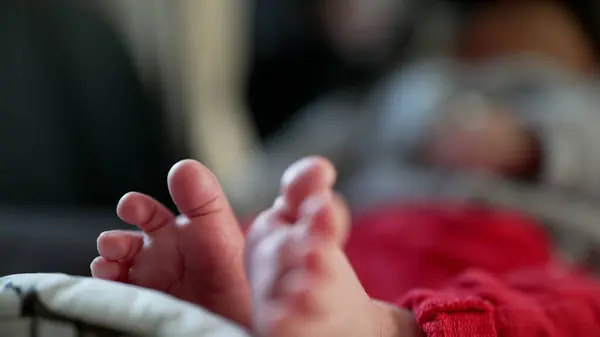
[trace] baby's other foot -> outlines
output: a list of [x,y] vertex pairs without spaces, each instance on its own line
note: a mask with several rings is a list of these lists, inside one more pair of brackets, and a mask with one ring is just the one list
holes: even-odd
[[342,243],[348,224],[347,209],[328,192],[313,196],[303,202],[299,219],[293,224],[287,224],[282,216],[285,211],[285,197],[258,218],[249,236],[246,257],[247,267],[254,299],[253,326],[262,337],[311,337],[315,336],[342,337],[394,336],[387,323],[394,316],[391,307],[384,307],[371,300],[359,282],[342,250]]
[[181,214],[177,218],[162,204],[148,196],[137,193],[130,193],[124,196],[119,203],[117,213],[122,220],[139,228],[143,232],[127,231],[111,231],[100,234],[97,244],[100,256],[93,261],[91,268],[94,277],[128,283],[165,292],[178,298],[201,305],[214,312],[244,325],[249,325],[251,306],[249,288],[243,264],[244,238],[238,223],[218,182],[212,172],[198,162],[187,160],[174,165],[169,174],[168,181],[170,193]]

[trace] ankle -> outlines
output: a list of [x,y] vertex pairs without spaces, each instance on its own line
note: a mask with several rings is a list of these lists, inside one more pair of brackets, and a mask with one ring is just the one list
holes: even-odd
[[381,301],[373,300],[373,303],[375,308],[376,316],[378,319],[378,336],[385,337],[419,337],[426,336],[417,323],[414,316],[410,311]]

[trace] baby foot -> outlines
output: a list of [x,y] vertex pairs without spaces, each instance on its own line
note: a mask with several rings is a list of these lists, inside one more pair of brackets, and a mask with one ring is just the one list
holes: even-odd
[[349,220],[345,206],[331,195],[330,191],[306,199],[302,204],[299,219],[292,225],[286,224],[286,196],[281,197],[272,208],[264,212],[257,220],[248,238],[246,260],[253,295],[254,307],[253,326],[261,336],[271,337],[354,336],[361,337],[389,335],[392,329],[385,330],[385,321],[394,316],[390,314],[390,308],[377,305],[365,292],[342,250],[342,246]]
[[[100,256],[93,261],[91,268],[93,277],[124,282],[165,292],[181,299],[195,303],[247,327],[250,323],[251,301],[249,288],[243,264],[244,239],[239,226],[215,177],[210,171],[199,163],[187,160],[175,165],[169,174],[169,189],[175,203],[182,214],[177,218],[164,206],[148,196],[137,193],[126,194],[120,202],[117,211],[121,220],[139,227],[143,232],[112,231],[101,234],[98,240],[98,249]],[[282,189],[289,196],[290,216],[295,214],[293,205],[310,194],[331,187],[335,178],[335,172],[329,162],[319,158],[306,158],[291,166],[282,179]]]
[[139,228],[143,232],[111,231],[100,234],[97,244],[100,256],[92,262],[91,269],[94,277],[128,283],[165,292],[181,299],[201,305],[214,312],[244,325],[248,326],[251,308],[250,295],[243,263],[244,238],[239,225],[215,176],[205,167],[195,161],[187,160],[175,165],[168,175],[169,192],[182,215],[176,217],[163,205],[150,197],[139,193],[129,193],[122,198],[117,208],[117,213],[122,220]]

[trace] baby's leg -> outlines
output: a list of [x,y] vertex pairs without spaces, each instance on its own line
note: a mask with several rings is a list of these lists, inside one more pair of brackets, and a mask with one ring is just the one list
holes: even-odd
[[418,331],[410,313],[372,300],[367,295],[353,271],[341,248],[349,223],[346,207],[328,191],[306,199],[302,204],[299,218],[292,224],[286,223],[286,196],[282,197],[272,208],[264,212],[257,220],[249,236],[246,257],[254,304],[253,326],[261,336],[276,337],[326,336],[331,337],[414,336]]

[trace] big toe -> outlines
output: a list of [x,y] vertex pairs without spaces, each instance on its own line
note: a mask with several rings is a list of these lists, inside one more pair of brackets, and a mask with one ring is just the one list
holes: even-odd
[[331,189],[335,182],[337,174],[335,168],[331,162],[325,158],[318,156],[312,156],[301,159],[290,166],[285,172],[281,180],[281,191],[285,199],[286,206],[291,216],[293,217],[297,216],[299,208],[306,198],[311,195],[326,191]]
[[185,241],[189,240],[194,247],[202,252],[196,259],[209,260],[213,257],[228,255],[233,251],[241,256],[243,249],[243,236],[237,220],[220,185],[215,176],[210,170],[198,162],[191,160],[185,160],[176,164],[171,170],[168,177],[169,189],[174,202],[183,216],[178,219],[178,223],[185,234],[181,239]]
[[179,162],[173,166],[168,175],[168,187],[174,202],[182,214],[191,217],[227,210],[229,208],[227,200],[216,177],[207,167],[196,161],[187,159]]
[[169,190],[176,206],[183,215],[177,219],[177,225],[180,230],[179,248],[191,275],[198,275],[195,284],[207,288],[218,289],[219,297],[207,296],[201,303],[212,310],[243,324],[247,324],[251,307],[243,260],[244,239],[240,226],[216,177],[210,170],[198,162],[191,160],[183,160],[175,165],[169,173],[168,180]]
[[[178,219],[178,223],[189,236],[190,240],[197,240],[196,245],[201,249],[209,248],[217,245],[225,245],[219,248],[227,251],[235,248],[241,251],[244,247],[236,247],[243,244],[243,237],[240,226],[216,177],[210,170],[198,162],[191,160],[184,160],[174,165],[169,173],[168,180],[169,191],[175,204],[183,216]],[[214,252],[206,252],[210,255]]]

